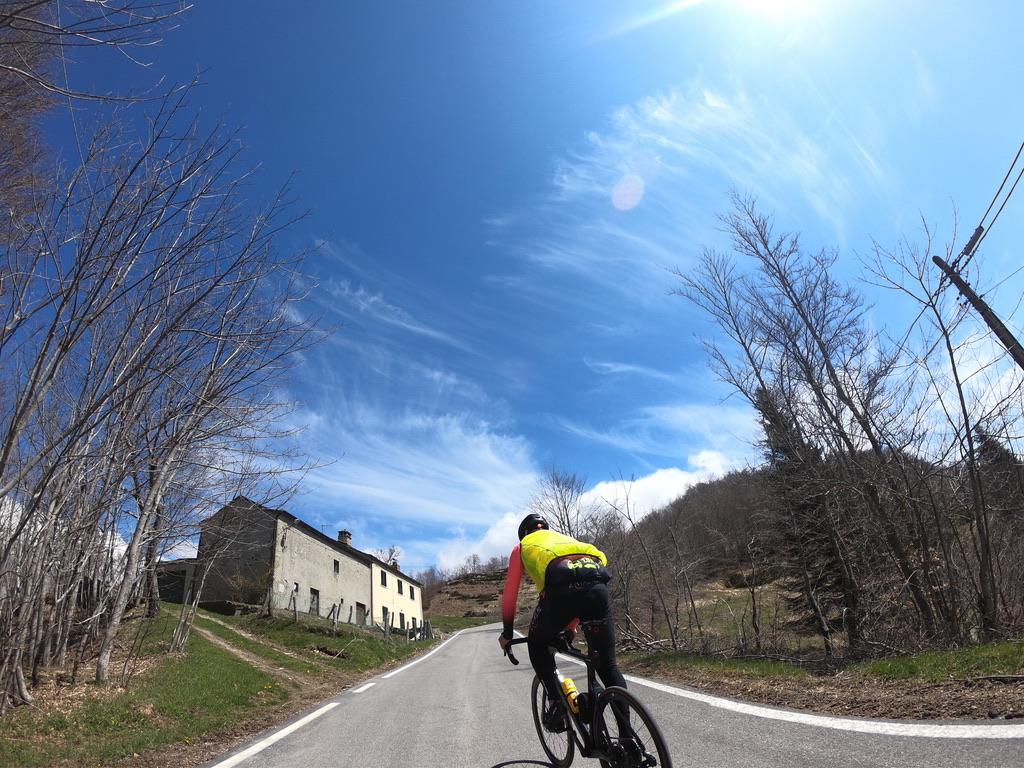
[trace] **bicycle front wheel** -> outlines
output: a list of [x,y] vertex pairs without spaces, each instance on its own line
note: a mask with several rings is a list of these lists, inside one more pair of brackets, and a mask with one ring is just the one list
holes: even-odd
[[572,728],[561,701],[557,702],[554,707],[549,707],[545,690],[541,684],[539,677],[534,677],[531,694],[533,716],[536,728],[543,750],[555,768],[568,768],[573,759],[575,751]]
[[652,715],[638,699],[624,688],[611,687],[604,690],[599,699],[594,722],[594,740],[597,747],[608,756],[600,761],[603,768],[671,768],[671,759],[663,736]]

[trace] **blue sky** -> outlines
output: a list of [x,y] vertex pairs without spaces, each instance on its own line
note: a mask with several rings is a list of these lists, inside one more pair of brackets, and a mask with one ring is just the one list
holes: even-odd
[[[286,235],[282,248],[324,243],[307,268],[320,284],[311,301],[342,329],[307,358],[295,375],[306,450],[325,462],[289,510],[329,533],[348,527],[359,549],[402,547],[404,571],[460,564],[468,554],[506,555],[538,474],[552,463],[586,477],[594,497],[611,497],[618,479],[634,478],[631,497],[642,511],[669,502],[693,482],[757,460],[752,414],[711,376],[695,335],[710,333],[704,317],[670,290],[677,284],[666,268],[687,269],[703,245],[725,247],[714,214],[727,210],[729,188],[756,194],[781,228],[800,232],[807,248],[838,247],[851,277],[873,243],[922,242],[922,216],[945,244],[952,236],[955,209],[965,236],[977,225],[1024,137],[1022,98],[1024,4],[909,0],[801,1],[712,0],[683,2],[518,0],[503,3],[438,0],[279,3],[223,0],[198,4],[160,45],[138,54],[147,71],[123,62],[84,60],[71,81],[109,89],[205,74],[192,102],[207,117],[243,126],[249,162],[262,166],[253,194],[269,194],[294,171],[293,189],[312,214]],[[1012,199],[981,251],[990,288],[1013,279],[1021,262],[1020,204]],[[895,298],[879,294],[878,323],[899,322]],[[1017,303],[1010,282],[993,306],[1005,316]]]

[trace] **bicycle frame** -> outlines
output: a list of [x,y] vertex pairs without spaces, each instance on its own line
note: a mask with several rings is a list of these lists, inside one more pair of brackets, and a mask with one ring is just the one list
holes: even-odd
[[[582,662],[587,670],[587,687],[585,692],[588,698],[589,722],[585,722],[578,711],[574,712],[567,699],[562,685],[565,677],[556,664],[555,674],[559,684],[558,694],[566,711],[568,720],[571,724],[572,736],[581,755],[587,758],[608,759],[609,755],[594,743],[593,735],[596,715],[598,710],[598,698],[604,689],[597,680],[595,662],[589,656],[572,645],[564,634],[557,636],[557,641],[549,645],[552,655],[559,653]],[[509,646],[527,642],[526,636],[510,640]],[[516,665],[520,664],[509,647],[506,652],[511,662]]]

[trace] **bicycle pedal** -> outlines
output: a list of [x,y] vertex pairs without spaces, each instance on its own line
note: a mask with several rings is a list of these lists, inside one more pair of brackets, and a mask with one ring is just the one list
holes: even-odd
[[568,727],[567,716],[564,706],[561,702],[555,702],[548,708],[543,717],[545,728],[552,733],[561,733],[566,731]]

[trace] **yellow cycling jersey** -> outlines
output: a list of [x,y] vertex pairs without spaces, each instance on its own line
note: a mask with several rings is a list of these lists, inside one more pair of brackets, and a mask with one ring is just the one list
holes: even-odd
[[[571,555],[589,555],[600,561],[601,565],[607,566],[607,559],[603,552],[590,544],[578,541],[568,536],[546,529],[541,529],[528,534],[521,540],[520,553],[524,567],[535,583],[539,591],[543,592],[545,588],[545,576],[548,565],[555,559]],[[584,561],[579,567],[588,567]],[[597,568],[596,563],[588,565]]]

